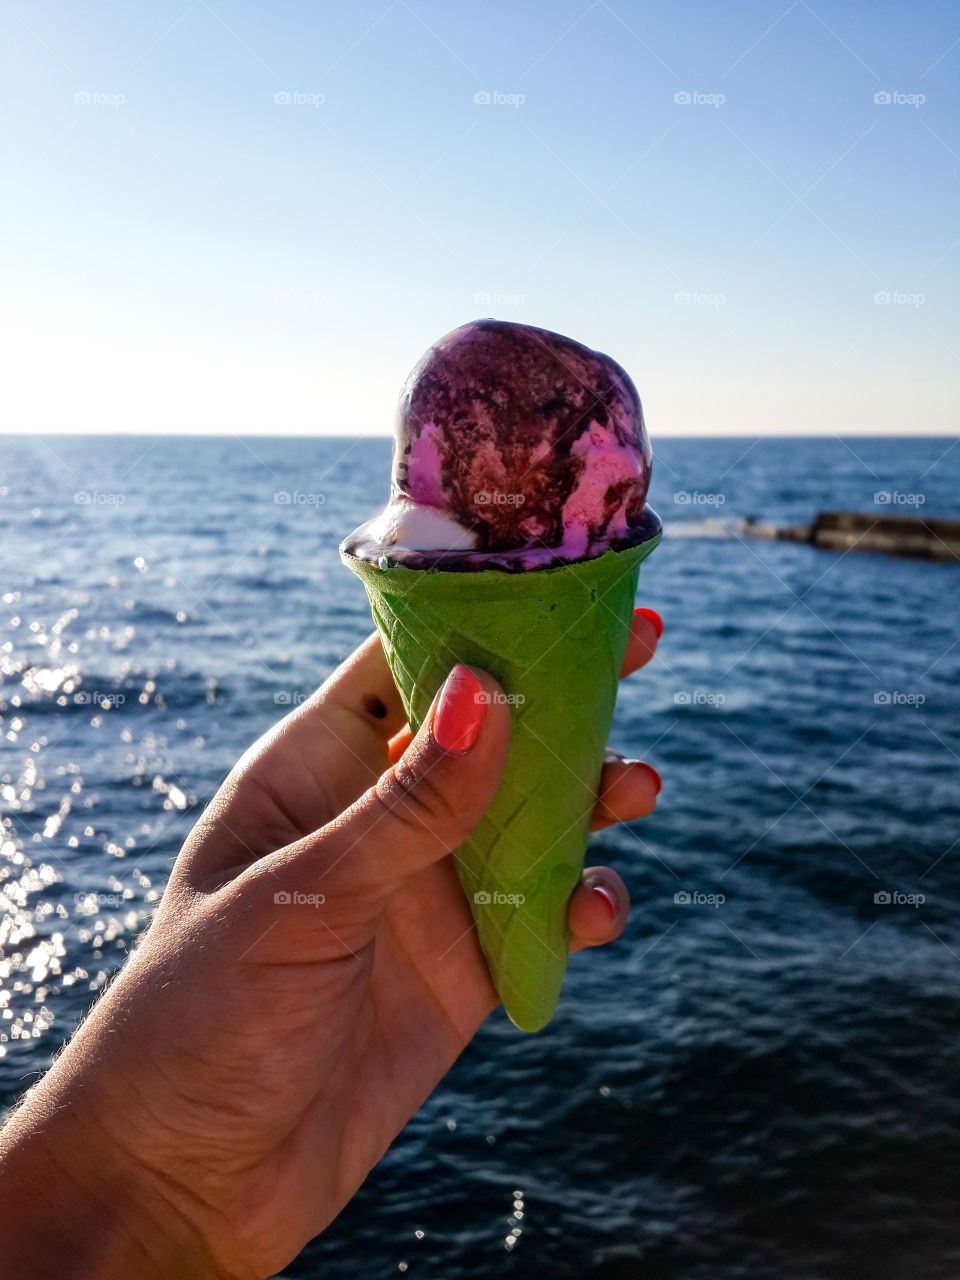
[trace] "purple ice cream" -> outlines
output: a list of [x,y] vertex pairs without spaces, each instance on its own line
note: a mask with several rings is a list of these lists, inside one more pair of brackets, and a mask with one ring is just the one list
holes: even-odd
[[401,392],[395,431],[391,499],[384,511],[345,540],[343,551],[373,563],[460,571],[488,569],[515,571],[560,565],[635,545],[659,533],[660,521],[645,502],[650,477],[651,453],[637,391],[627,373],[612,359],[558,334],[528,326],[489,319],[470,322],[440,339],[417,364]]

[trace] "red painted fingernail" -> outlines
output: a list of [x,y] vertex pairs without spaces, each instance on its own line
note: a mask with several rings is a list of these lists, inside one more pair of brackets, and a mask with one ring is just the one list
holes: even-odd
[[432,722],[431,733],[438,746],[447,754],[463,754],[473,747],[486,712],[489,696],[479,681],[467,667],[457,664],[451,671],[442,686]]
[[657,770],[651,765],[645,762],[638,762],[639,766],[648,772],[651,776],[655,786],[656,794],[659,795],[662,787],[662,781],[661,776]]
[[641,615],[651,622],[655,629],[658,641],[661,637],[663,632],[663,623],[659,614],[653,609],[639,607],[634,610],[635,615],[637,614]]
[[605,886],[598,884],[592,886],[592,893],[604,904],[608,911],[611,921],[616,918],[618,911],[618,904],[615,895]]

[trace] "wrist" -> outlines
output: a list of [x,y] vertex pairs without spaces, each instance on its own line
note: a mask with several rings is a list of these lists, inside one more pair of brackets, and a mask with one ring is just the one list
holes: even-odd
[[41,1096],[29,1097],[0,1133],[0,1238],[4,1243],[4,1264],[12,1275],[62,1276],[77,1280],[164,1280],[218,1280],[222,1277],[198,1228],[174,1189],[163,1185],[161,1178],[129,1159],[91,1115],[85,1115],[82,1098],[66,1105]]

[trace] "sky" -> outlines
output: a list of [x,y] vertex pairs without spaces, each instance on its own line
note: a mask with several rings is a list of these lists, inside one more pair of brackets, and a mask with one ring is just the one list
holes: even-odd
[[0,160],[5,181],[0,206],[1,431],[339,434],[390,432],[398,386],[429,343],[467,320],[489,315],[561,331],[620,360],[637,382],[652,435],[957,433],[960,146],[960,12],[953,3],[829,0],[656,0],[329,0],[149,0],[4,0],[0,7]]

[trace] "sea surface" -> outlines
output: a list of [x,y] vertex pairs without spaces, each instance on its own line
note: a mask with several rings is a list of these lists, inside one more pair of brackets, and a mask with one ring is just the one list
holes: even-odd
[[[402,1273],[428,1280],[545,1276],[583,1280],[957,1279],[960,1255],[960,567],[745,539],[739,520],[804,521],[821,508],[960,516],[960,440],[668,440],[657,445],[652,497],[669,534],[641,571],[639,602],[661,611],[666,625],[657,659],[622,688],[613,745],[656,765],[665,780],[655,816],[597,836],[590,857],[622,871],[635,902],[626,935],[612,947],[573,957],[557,1017],[541,1034],[526,1037],[495,1013],[336,1223],[283,1273],[288,1279],[377,1280]],[[46,1064],[145,927],[185,833],[242,749],[322,680],[371,628],[362,586],[338,563],[337,542],[386,497],[387,440],[5,438],[0,449],[0,1105],[10,1103]]]

